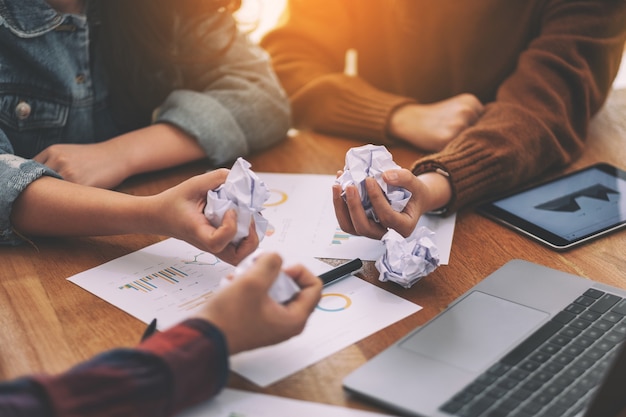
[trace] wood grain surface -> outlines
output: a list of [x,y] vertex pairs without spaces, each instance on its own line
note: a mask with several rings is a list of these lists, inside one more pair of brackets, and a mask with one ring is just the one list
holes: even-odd
[[[162,240],[160,236],[126,235],[109,237],[40,239],[17,247],[0,247],[0,379],[6,379],[32,373],[57,373],[108,348],[136,345],[146,325],[66,280],[70,276]],[[365,409],[381,410],[346,394],[340,386],[344,377],[415,327],[428,321],[459,295],[511,259],[521,258],[626,289],[626,231],[619,232],[567,252],[557,253],[478,215],[470,207],[458,214],[449,266],[443,266],[408,290],[391,283],[379,283],[373,263],[367,263],[359,277],[422,306],[423,310],[265,389],[261,389],[233,373],[229,383],[231,387],[301,399]],[[298,131],[273,148],[248,158],[255,171],[332,174],[343,167],[345,153],[350,148],[365,143]],[[586,151],[567,171],[601,161],[610,162],[626,170],[626,90],[615,90],[592,124]],[[140,195],[156,193],[211,167],[201,161],[182,167],[132,178],[118,189],[123,192]],[[399,146],[390,149],[396,162],[406,167],[419,155],[415,151]]]

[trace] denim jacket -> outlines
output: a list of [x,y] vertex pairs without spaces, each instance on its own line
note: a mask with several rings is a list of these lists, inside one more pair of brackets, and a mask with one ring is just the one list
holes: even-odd
[[[91,143],[106,140],[122,133],[115,125],[107,101],[108,92],[102,67],[90,44],[90,28],[86,16],[58,13],[43,0],[0,0],[0,243],[19,243],[10,223],[10,216],[13,202],[30,183],[43,175],[58,176],[54,171],[30,159],[54,143]],[[203,91],[173,90],[155,113],[154,122],[166,122],[175,125],[199,141],[212,165],[220,165],[268,146],[284,138],[289,126],[289,103],[272,70],[266,53],[240,33],[226,52],[218,56],[212,68],[208,68],[202,80]],[[232,35],[234,19],[215,16],[219,23],[210,25],[215,30],[211,37],[218,42]]]

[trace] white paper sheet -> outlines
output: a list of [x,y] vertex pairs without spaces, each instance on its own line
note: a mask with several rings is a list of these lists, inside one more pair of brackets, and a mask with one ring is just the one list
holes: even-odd
[[312,416],[319,417],[390,417],[389,415],[306,401],[292,399],[270,395],[255,393],[232,389],[225,389],[216,397],[182,413],[177,417],[308,417]]
[[[170,238],[68,278],[72,282],[146,323],[157,317],[157,329],[163,330],[190,316],[201,307],[219,286],[222,278],[234,271],[234,267],[220,260],[213,255],[202,251],[183,241]],[[333,268],[327,264],[305,255],[282,252],[285,266],[301,262],[314,273],[319,274]]]
[[[218,260],[215,256],[201,251],[185,242],[171,238],[68,278],[72,282],[146,323],[157,317],[157,329],[163,330],[190,316],[205,303],[217,289],[223,276],[234,271],[232,266]],[[238,354],[231,358],[231,369],[259,385],[268,385],[302,369],[335,352],[421,309],[418,305],[407,301],[354,276],[350,276],[326,287],[321,300],[302,334],[280,344]],[[286,265],[302,263],[317,275],[330,269],[329,265],[306,255],[291,251],[280,251]]]
[[[266,173],[257,173],[270,190],[270,198],[265,204],[262,213],[273,226],[261,243],[262,248],[277,250],[295,250],[306,251],[310,256],[343,259],[351,259],[359,257],[363,260],[376,261],[384,252],[384,246],[381,241],[348,234],[340,230],[334,212],[332,201],[332,187],[336,178],[331,175]],[[454,230],[456,214],[446,217],[422,216],[417,226],[426,226],[435,233],[433,239],[440,252],[440,265],[448,265]]]
[[241,353],[231,357],[231,369],[260,386],[267,386],[296,372],[346,347],[403,318],[420,310],[420,306],[394,295],[355,276],[350,276],[324,288],[322,298],[309,320],[304,330],[300,335],[279,344]]

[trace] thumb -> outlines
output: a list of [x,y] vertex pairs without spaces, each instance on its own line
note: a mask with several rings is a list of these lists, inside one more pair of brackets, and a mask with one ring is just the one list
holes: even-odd
[[404,169],[391,169],[383,172],[383,178],[385,182],[391,185],[396,185],[403,184],[409,181],[415,175],[408,170]]
[[261,253],[256,258],[251,266],[244,272],[240,278],[259,288],[259,290],[267,292],[276,280],[280,271],[282,264],[282,258],[276,253]]

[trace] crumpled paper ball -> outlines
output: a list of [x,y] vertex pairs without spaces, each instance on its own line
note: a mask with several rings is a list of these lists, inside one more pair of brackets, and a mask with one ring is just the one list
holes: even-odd
[[[268,295],[278,303],[287,303],[292,299],[300,292],[300,288],[296,282],[284,271],[280,270],[277,278],[269,289]],[[232,276],[232,280],[235,280],[251,267],[255,263],[259,256],[266,252],[259,247],[257,250],[242,260],[236,268]],[[232,282],[228,277],[223,277],[220,283],[221,288],[228,285]]]
[[214,190],[209,190],[207,194],[207,203],[204,210],[204,214],[213,226],[219,227],[226,212],[231,209],[235,209],[237,213],[237,231],[232,242],[236,245],[249,234],[250,221],[254,219],[256,231],[260,242],[264,237],[269,223],[262,215],[263,205],[270,196],[270,191],[263,181],[250,169],[251,164],[241,157],[236,160],[227,177],[225,183]]
[[379,280],[384,282],[389,281],[395,282],[405,288],[409,288],[423,277],[434,271],[439,265],[439,252],[431,237],[435,234],[426,227],[419,227],[406,239],[393,229],[389,229],[382,239],[386,249],[384,254],[376,261],[375,266],[380,273]]
[[342,174],[334,181],[342,187],[344,198],[346,186],[353,185],[357,187],[361,200],[363,206],[367,216],[377,222],[379,221],[373,209],[365,187],[365,179],[368,177],[373,177],[382,189],[390,204],[395,211],[401,212],[408,202],[412,194],[407,190],[401,187],[388,185],[382,178],[383,172],[392,169],[398,169],[402,168],[393,161],[391,153],[383,146],[373,145],[369,144],[360,147],[352,148],[346,153],[345,162],[345,166]]

